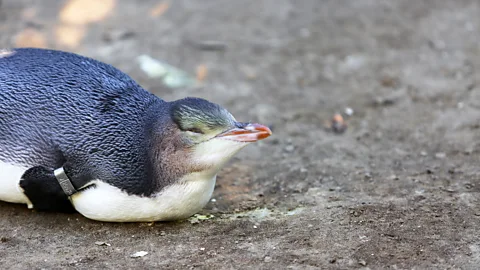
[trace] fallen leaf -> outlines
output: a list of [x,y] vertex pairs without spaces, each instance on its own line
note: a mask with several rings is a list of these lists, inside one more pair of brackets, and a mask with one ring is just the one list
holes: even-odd
[[208,74],[208,69],[206,65],[204,64],[200,64],[202,65],[197,66],[196,71],[196,76],[197,80],[201,82],[205,80]]
[[15,47],[27,47],[46,48],[47,46],[47,42],[45,36],[40,32],[39,31],[32,28],[26,28],[18,34],[16,36],[14,41],[15,45]]
[[60,25],[56,27],[55,33],[57,42],[61,45],[73,48],[78,46],[85,36],[86,30],[84,26],[68,25]]
[[169,8],[169,4],[167,1],[163,1],[158,4],[150,10],[150,16],[153,17],[158,17],[165,13]]
[[196,84],[195,78],[194,78],[185,72],[163,61],[158,60],[148,55],[141,55],[136,58],[141,68],[150,78],[161,78],[164,84],[170,88],[187,87],[192,86]]
[[195,215],[189,218],[188,220],[189,220],[191,224],[199,224],[201,220],[202,221],[212,219],[216,216],[212,215],[203,215],[195,214]]
[[0,49],[0,58],[5,58],[11,56],[15,54],[15,51],[14,50],[6,49]]
[[101,21],[102,20],[109,15],[115,6],[117,0],[69,0],[60,11],[59,16],[60,21],[67,24],[80,25],[84,25],[89,23]]
[[202,220],[208,220],[214,218],[214,215],[202,215],[196,214],[194,215],[197,219]]

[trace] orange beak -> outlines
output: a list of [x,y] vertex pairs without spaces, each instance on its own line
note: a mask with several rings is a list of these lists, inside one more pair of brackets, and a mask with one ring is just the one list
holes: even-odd
[[272,134],[271,130],[266,126],[259,124],[253,123],[255,124],[248,124],[243,127],[239,128],[234,128],[227,131],[216,136],[218,138],[236,141],[241,142],[253,142],[264,139],[268,137]]

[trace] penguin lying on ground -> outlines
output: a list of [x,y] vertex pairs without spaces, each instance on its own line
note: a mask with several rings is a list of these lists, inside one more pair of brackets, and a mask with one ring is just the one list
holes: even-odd
[[213,192],[217,172],[235,153],[250,143],[270,136],[271,132],[268,127],[258,124],[238,122],[228,111],[218,105],[200,98],[186,98],[168,103],[146,91],[128,76],[110,65],[71,53],[50,50],[26,48],[0,51],[0,200],[16,203],[24,203],[35,209],[45,211],[77,211],[88,218],[102,221],[123,222],[173,220],[186,218],[196,213],[207,204]]

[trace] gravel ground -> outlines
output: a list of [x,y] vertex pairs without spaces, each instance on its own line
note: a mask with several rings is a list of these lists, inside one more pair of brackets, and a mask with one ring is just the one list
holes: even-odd
[[[275,135],[244,150],[220,173],[213,200],[201,214],[215,216],[172,223],[154,223],[116,224],[95,222],[77,215],[39,213],[28,210],[25,206],[0,203],[0,265],[5,269],[105,268],[110,269],[152,268],[173,269],[318,269],[476,269],[480,263],[480,121],[480,93],[477,83],[480,73],[480,2],[473,0],[363,0],[347,1],[329,0],[159,1],[102,1],[116,4],[108,13],[76,26],[67,25],[59,14],[66,1],[3,0],[0,7],[0,47],[41,46],[72,51],[112,64],[129,74],[147,89],[168,100],[189,96],[199,96],[224,105],[240,120],[252,120],[271,125]],[[134,59],[143,54],[162,60],[203,79],[203,85],[174,89],[165,87],[161,80],[147,76]],[[345,117],[348,128],[344,133],[336,133],[325,128],[335,113],[345,113],[347,107],[354,113]],[[144,257],[131,258],[137,251],[149,252]]]

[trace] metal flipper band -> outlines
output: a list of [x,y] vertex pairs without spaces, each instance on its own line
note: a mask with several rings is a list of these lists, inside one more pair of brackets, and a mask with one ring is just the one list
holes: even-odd
[[64,192],[67,196],[70,196],[78,192],[73,185],[71,181],[66,174],[62,166],[61,168],[54,170],[54,174]]

